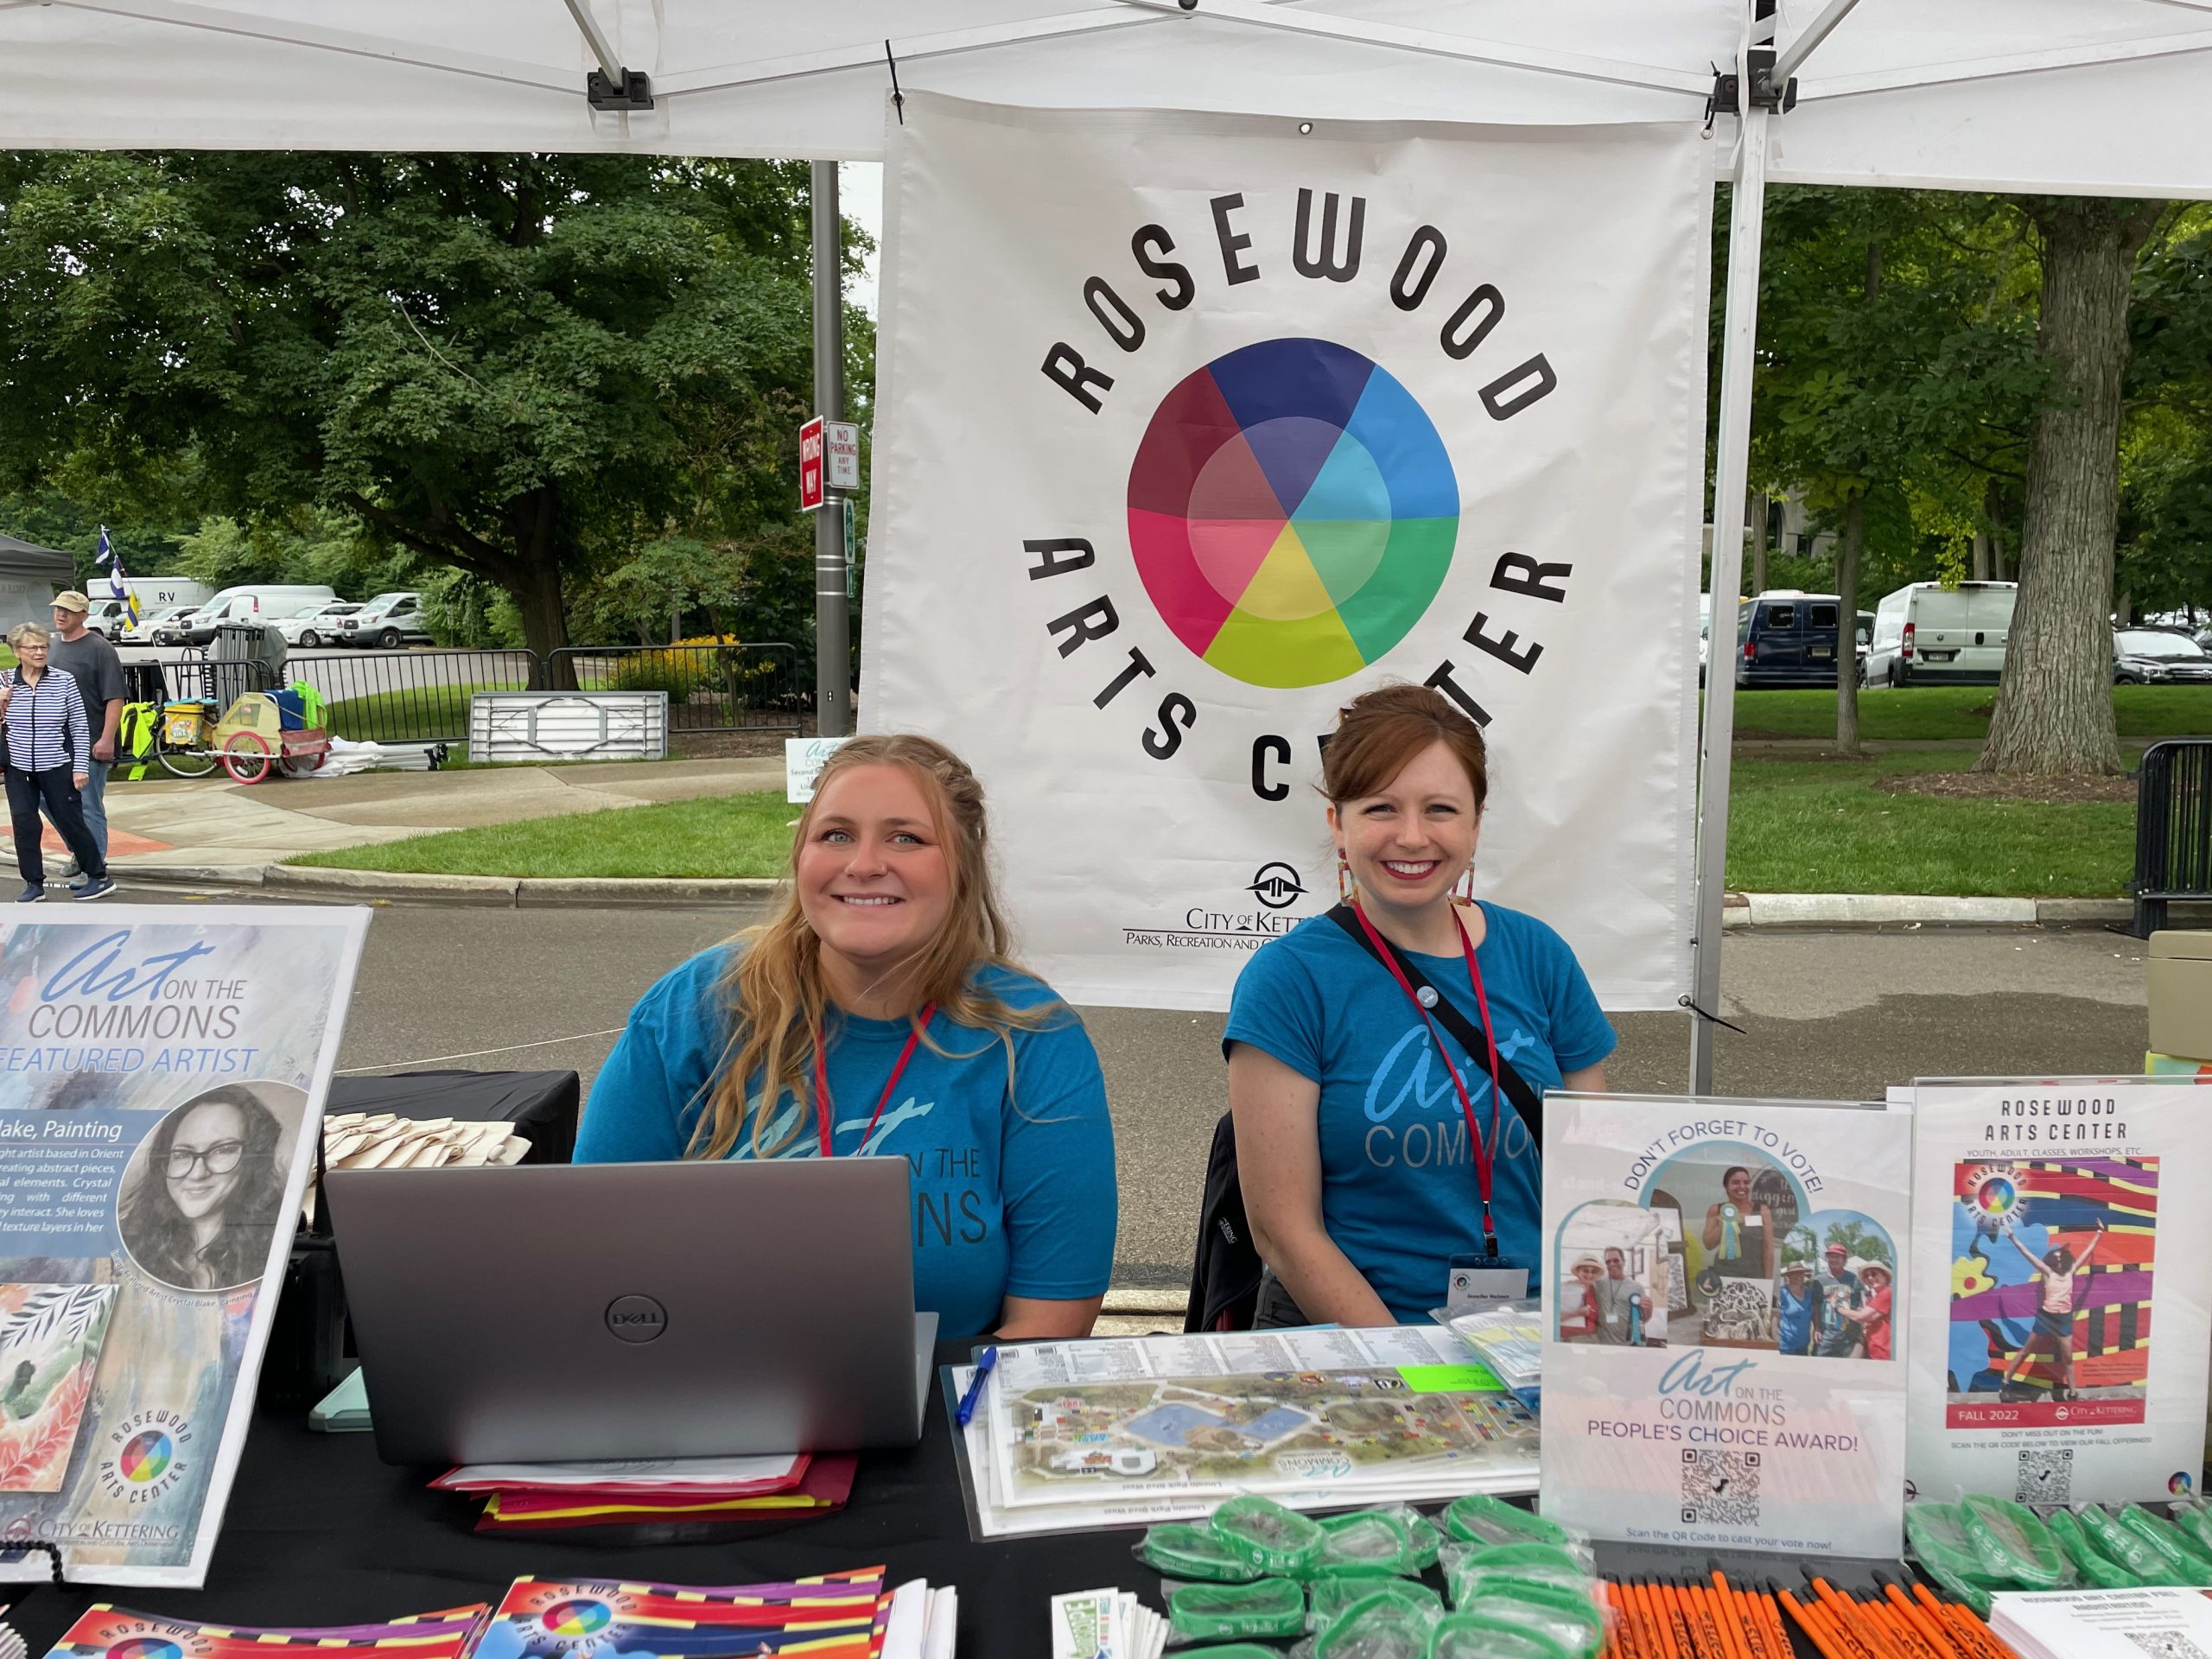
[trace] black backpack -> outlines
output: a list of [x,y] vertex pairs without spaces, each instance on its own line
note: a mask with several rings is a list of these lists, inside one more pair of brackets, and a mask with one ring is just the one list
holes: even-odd
[[[1251,1327],[1264,1265],[1253,1243],[1242,1195],[1231,1115],[1224,1113],[1217,1122],[1209,1155],[1185,1329],[1188,1332],[1241,1330]],[[1502,1054],[1498,1058],[1499,1081],[1541,1155],[1543,1138],[1542,1099]],[[1486,1065],[1489,1048],[1479,1028],[1438,990],[1431,1013],[1478,1061]],[[1379,963],[1382,960],[1349,905],[1338,904],[1327,916]],[[1384,944],[1416,993],[1431,984],[1409,957],[1386,940]]]

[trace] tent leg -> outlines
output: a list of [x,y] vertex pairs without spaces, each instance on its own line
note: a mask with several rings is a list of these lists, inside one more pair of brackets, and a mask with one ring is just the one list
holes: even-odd
[[[817,584],[817,721],[818,736],[846,736],[852,732],[853,712],[850,689],[848,578],[844,547],[842,497],[826,491],[824,504],[814,515]],[[842,420],[842,245],[837,165],[833,160],[811,162],[810,217],[812,260],[813,359],[816,413],[826,421]]]
[[[1736,620],[1734,603],[1740,588],[1770,113],[1754,105],[1742,116],[1740,162],[1732,195],[1726,272],[1718,454],[1713,500],[1710,587],[1712,602],[1699,791],[1692,1002],[1696,1009],[1719,1014],[1722,931],[1735,688]],[[1700,1014],[1693,1014],[1690,1093],[1713,1093],[1715,1026]]]

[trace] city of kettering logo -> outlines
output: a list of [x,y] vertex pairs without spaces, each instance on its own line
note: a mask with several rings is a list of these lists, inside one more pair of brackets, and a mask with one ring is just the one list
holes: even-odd
[[1401,642],[1435,598],[1452,560],[1460,501],[1454,470],[1433,422],[1401,382],[1361,353],[1323,339],[1281,337],[1228,353],[1184,378],[1160,404],[1139,446],[1129,476],[1127,518],[1135,564],[1151,601],[1173,633],[1197,656],[1239,681],[1274,689],[1313,686],[1355,675]]
[[1287,864],[1277,861],[1260,867],[1249,889],[1262,904],[1271,909],[1283,909],[1293,903],[1306,892],[1296,871]]

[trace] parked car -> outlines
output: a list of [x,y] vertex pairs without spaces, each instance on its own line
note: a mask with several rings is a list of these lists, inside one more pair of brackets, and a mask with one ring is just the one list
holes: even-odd
[[[187,577],[125,577],[124,585],[139,606],[141,625],[156,612],[181,608],[188,611],[209,600],[213,590],[206,584]],[[130,630],[127,602],[111,594],[109,577],[100,574],[86,585],[88,601],[86,627],[117,643],[128,640]]]
[[199,647],[212,641],[219,626],[226,622],[269,621],[281,615],[295,614],[309,603],[319,605],[334,601],[337,596],[331,587],[310,585],[249,585],[226,588],[218,593],[178,625],[185,644]]
[[394,592],[376,595],[351,614],[340,618],[333,642],[341,645],[397,649],[407,644],[433,642],[423,624],[421,609],[422,595],[415,592]]
[[1885,597],[1877,607],[1866,664],[1867,683],[1899,687],[1915,683],[1996,684],[2000,681],[2018,588],[2013,582],[1967,582],[1948,589],[1937,582],[1912,582]]
[[1738,689],[1790,687],[1832,687],[1836,684],[1841,606],[1838,596],[1777,589],[1739,602],[1736,679]]
[[2184,630],[2141,627],[2113,631],[2113,679],[2115,683],[2212,683],[2212,655]]
[[160,636],[160,631],[178,622],[192,613],[195,606],[186,604],[160,607],[142,615],[138,624],[124,628],[120,643],[153,645],[166,643]]
[[308,650],[338,643],[339,624],[343,618],[358,613],[364,607],[358,602],[342,601],[318,605],[308,605],[292,615],[276,617],[274,624],[289,645]]

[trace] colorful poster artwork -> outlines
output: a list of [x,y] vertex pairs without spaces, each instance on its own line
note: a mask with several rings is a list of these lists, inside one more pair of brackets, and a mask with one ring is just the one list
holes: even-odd
[[1910,1091],[1915,1120],[1914,1255],[1920,1274],[1911,1335],[1910,1478],[1919,1497],[1950,1500],[1967,1491],[1990,1492],[2033,1503],[2152,1502],[2195,1491],[2202,1475],[2206,1430],[2206,1351],[2212,1344],[2212,1207],[2190,1199],[2212,1180],[2212,1100],[2194,1074],[2113,1077],[1919,1080]]
[[250,1414],[256,1381],[309,1169],[368,912],[339,908],[143,906],[35,917],[0,929],[0,1578],[45,1579],[46,1557],[5,1548],[23,1538],[58,1546],[73,1580],[193,1586],[203,1580]]

